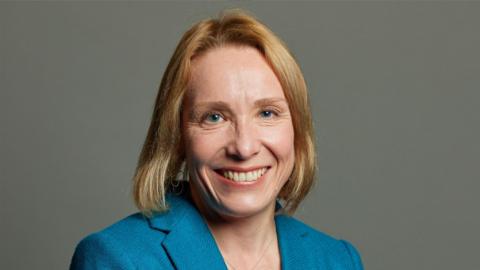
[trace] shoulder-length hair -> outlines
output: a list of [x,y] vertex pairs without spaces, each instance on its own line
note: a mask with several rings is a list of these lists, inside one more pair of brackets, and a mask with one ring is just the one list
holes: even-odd
[[[165,197],[166,193],[177,184],[177,176],[182,173],[182,168],[185,158],[184,144],[182,140],[181,119],[183,99],[189,82],[191,63],[192,59],[210,49],[230,45],[250,46],[256,48],[265,58],[281,83],[291,113],[294,131],[295,164],[289,179],[280,191],[278,198],[283,201],[283,208],[286,213],[292,214],[309,191],[312,186],[316,169],[316,161],[313,128],[306,84],[300,68],[286,46],[270,29],[243,10],[234,9],[222,12],[218,19],[206,19],[195,24],[183,35],[173,54],[165,71],[159,88],[149,129],[138,162],[134,178],[134,185],[133,192],[136,205],[145,214],[150,214],[154,211],[164,211],[168,209]],[[183,176],[188,178],[187,174],[183,170]]]

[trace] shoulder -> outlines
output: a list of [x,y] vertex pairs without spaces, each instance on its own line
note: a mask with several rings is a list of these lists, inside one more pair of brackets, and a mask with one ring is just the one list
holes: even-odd
[[191,224],[198,224],[202,219],[196,216],[199,215],[183,194],[167,194],[167,200],[169,204],[169,209],[164,212],[156,212],[151,217],[147,217],[140,213],[136,213],[126,217],[109,226],[82,239],[76,247],[70,266],[70,270],[105,269],[172,269],[172,264],[163,246],[165,240],[171,229],[180,223],[189,228]]
[[135,269],[134,264],[137,265],[139,259],[145,261],[150,256],[158,256],[161,251],[161,245],[159,244],[165,236],[164,232],[152,229],[149,224],[149,219],[144,216],[140,213],[136,213],[124,218],[113,224],[97,232],[91,234],[82,239],[76,247],[71,262],[70,269],[80,270],[89,269]]
[[345,240],[337,239],[308,225],[297,219],[286,215],[280,215],[276,217],[277,225],[277,229],[281,230],[279,233],[281,238],[280,241],[289,242],[288,244],[295,246],[296,251],[289,251],[293,253],[297,252],[299,256],[303,257],[302,261],[306,261],[311,264],[311,269],[316,269],[321,265],[330,269],[352,269],[359,270],[363,268],[359,253],[355,247],[349,242]]

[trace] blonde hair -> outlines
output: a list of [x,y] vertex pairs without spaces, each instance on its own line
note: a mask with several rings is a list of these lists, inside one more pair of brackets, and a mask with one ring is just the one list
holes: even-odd
[[291,175],[277,197],[285,202],[283,208],[286,213],[292,214],[312,187],[316,166],[316,161],[313,129],[306,85],[301,71],[294,58],[280,39],[264,25],[243,10],[234,9],[222,12],[218,19],[206,19],[195,24],[184,34],[174,52],[164,73],[157,96],[149,129],[139,159],[134,177],[134,185],[133,192],[136,205],[145,214],[150,214],[154,211],[164,211],[168,209],[165,197],[166,193],[177,184],[177,174],[182,173],[181,169],[185,159],[185,152],[183,148],[181,125],[181,113],[183,100],[189,80],[191,63],[192,59],[210,49],[230,45],[252,46],[261,52],[277,76],[283,88],[285,96],[289,104],[294,130],[295,164]]

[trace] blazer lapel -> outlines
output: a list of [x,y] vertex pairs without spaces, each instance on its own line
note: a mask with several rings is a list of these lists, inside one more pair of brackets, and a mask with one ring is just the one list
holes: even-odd
[[318,265],[315,265],[315,258],[312,257],[312,253],[308,247],[307,240],[309,236],[307,231],[299,230],[299,228],[292,218],[284,215],[276,215],[275,220],[279,249],[280,249],[281,263],[281,270],[309,269],[318,269]]
[[165,213],[150,219],[150,226],[168,233],[162,243],[162,245],[174,264],[176,269],[180,270],[205,269],[226,270],[227,268],[214,239],[205,222],[194,206],[186,198],[178,196],[168,196],[167,199],[171,208]]

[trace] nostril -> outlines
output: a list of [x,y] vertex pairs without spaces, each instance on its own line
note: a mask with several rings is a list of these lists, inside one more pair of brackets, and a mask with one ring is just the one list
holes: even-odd
[[243,158],[241,155],[237,154],[232,154],[231,156],[233,160],[238,161],[242,161],[246,158]]

